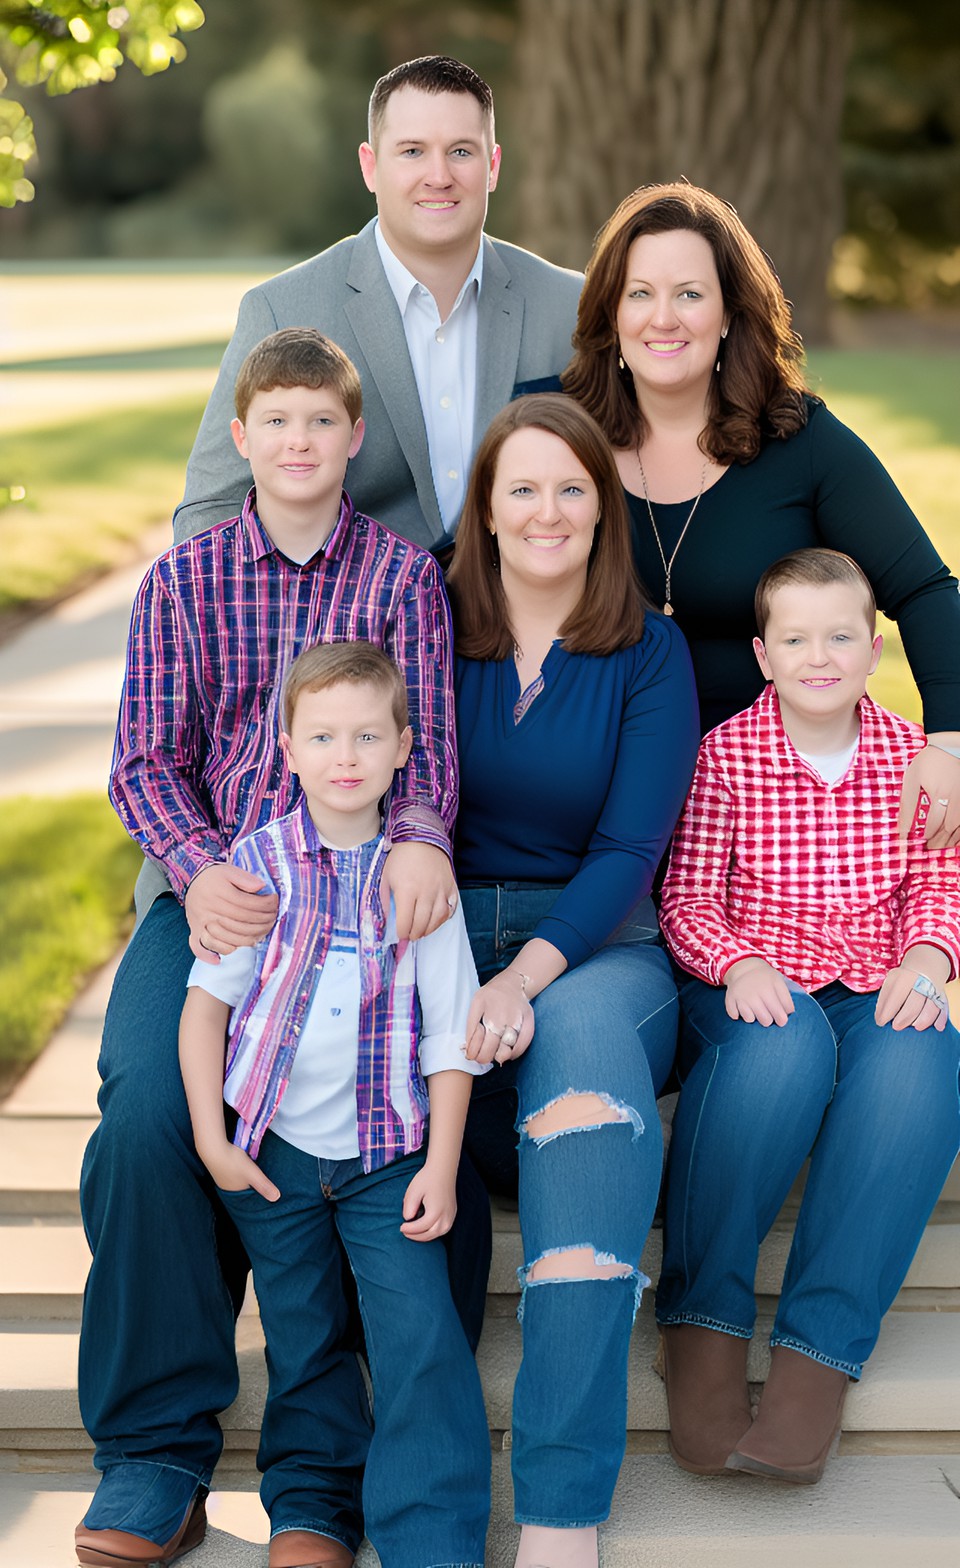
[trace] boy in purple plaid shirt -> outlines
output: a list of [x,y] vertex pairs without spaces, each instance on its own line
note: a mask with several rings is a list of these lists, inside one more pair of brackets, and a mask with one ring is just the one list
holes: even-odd
[[230,861],[233,843],[291,810],[301,792],[276,745],[282,679],[299,652],[314,643],[364,639],[384,648],[401,668],[409,695],[414,743],[388,794],[381,889],[394,902],[399,938],[418,939],[444,922],[456,900],[448,844],[458,798],[448,610],[440,573],[433,559],[355,509],[342,487],[347,461],[363,439],[359,377],[346,354],[314,329],[294,327],[272,334],[249,353],[238,376],[233,440],[251,462],[255,483],[240,515],[168,550],[149,570],[134,605],[110,790],[117,812],[146,854],[154,884],[118,974],[107,1012],[100,1061],[102,1119],[87,1148],[81,1180],[81,1209],[93,1256],[85,1298],[79,1369],[80,1406],[103,1476],[75,1540],[81,1564],[170,1562],[203,1539],[206,1492],[223,1443],[217,1416],[239,1389],[233,1325],[246,1283],[247,1262],[195,1149],[177,1056],[179,1019],[192,955],[208,963],[265,937],[277,918],[277,899],[258,875]]

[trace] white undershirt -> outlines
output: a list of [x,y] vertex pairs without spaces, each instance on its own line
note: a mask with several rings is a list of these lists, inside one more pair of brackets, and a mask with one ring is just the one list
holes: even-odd
[[840,751],[834,753],[813,755],[798,749],[798,754],[821,778],[828,785],[832,785],[845,775],[856,753],[859,742],[858,735],[851,744]]
[[442,322],[434,296],[391,251],[377,222],[375,237],[383,269],[400,311],[426,429],[430,462],[438,504],[445,529],[452,530],[459,516],[474,448],[477,364],[478,297],[482,279],[482,242],[472,267],[446,320]]

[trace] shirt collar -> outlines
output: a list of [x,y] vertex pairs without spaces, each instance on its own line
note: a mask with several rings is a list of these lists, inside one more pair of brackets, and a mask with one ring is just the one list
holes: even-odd
[[[241,514],[241,523],[245,537],[245,544],[249,559],[257,562],[271,554],[282,555],[265,530],[256,511],[256,487],[252,487],[247,494]],[[343,552],[350,533],[354,510],[351,499],[344,490],[342,494],[339,515],[333,529],[324,544],[320,548],[325,558],[337,560]]]
[[[430,293],[388,246],[377,220],[374,231],[376,244],[388,283],[397,303],[401,316],[405,315],[411,296],[418,290]],[[483,258],[482,236],[476,257],[451,311],[451,315],[456,311],[470,286],[476,282],[478,292],[482,282]]]
[[[753,708],[757,726],[757,737],[763,756],[768,757],[776,774],[810,773],[810,769],[789,739],[784,728],[775,686],[771,680],[766,686]],[[869,748],[876,732],[876,706],[868,695],[864,694],[858,702],[857,709],[860,721],[860,752]]]

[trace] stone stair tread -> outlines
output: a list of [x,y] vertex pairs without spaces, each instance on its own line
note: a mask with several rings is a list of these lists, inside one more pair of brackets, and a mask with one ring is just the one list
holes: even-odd
[[[919,1287],[957,1289],[960,1285],[960,1209],[943,1199],[928,1225],[905,1282],[904,1289]],[[518,1268],[523,1262],[518,1216],[495,1211],[491,1272],[488,1289],[491,1294],[519,1295]],[[755,1288],[760,1295],[779,1295],[793,1233],[794,1216],[785,1210],[769,1233],[760,1249]],[[656,1283],[662,1263],[663,1231],[655,1228],[649,1235],[641,1261],[641,1269]]]
[[98,1121],[93,1117],[62,1118],[0,1115],[0,1215],[51,1215],[75,1216],[79,1213],[78,1184],[84,1148]]
[[78,1317],[90,1259],[86,1238],[81,1224],[69,1223],[0,1225],[0,1255],[3,1259],[3,1273],[0,1279],[0,1319],[16,1318],[41,1320]]
[[[59,1319],[79,1316],[90,1255],[81,1225],[76,1220],[56,1216],[49,1222],[8,1216],[6,1224],[0,1218],[0,1254],[4,1265],[0,1281],[0,1319]],[[960,1290],[960,1214],[952,1204],[941,1204],[943,1219],[939,1222],[936,1212],[924,1235],[899,1302],[908,1305],[910,1288]],[[492,1294],[519,1296],[516,1270],[522,1257],[519,1229],[498,1227],[494,1230],[494,1249],[489,1290]],[[774,1296],[778,1294],[793,1228],[785,1223],[774,1228],[761,1250],[756,1287],[760,1295]],[[644,1252],[641,1267],[655,1281],[659,1274],[663,1233],[654,1230]]]
[[[815,1492],[738,1477],[707,1481],[683,1474],[665,1456],[627,1455],[609,1521],[602,1529],[605,1568],[637,1568],[641,1562],[665,1568],[767,1568],[811,1568],[901,1568],[905,1563],[927,1568],[955,1568],[957,1491],[960,1486],[960,1455],[835,1458]],[[71,1560],[72,1533],[94,1487],[80,1476],[0,1474],[0,1541],[4,1562],[16,1568],[64,1568]],[[267,1524],[255,1491],[215,1489],[208,1502],[209,1529],[205,1542],[188,1558],[192,1568],[264,1568]],[[512,1522],[509,1454],[493,1455],[494,1506],[485,1568],[511,1568],[517,1532]],[[357,1568],[377,1568],[377,1554],[365,1543],[357,1559]]]
[[[956,1313],[908,1312],[888,1314],[863,1380],[851,1387],[845,1406],[844,1429],[854,1431],[957,1431],[960,1426],[960,1318]],[[658,1342],[650,1299],[646,1295],[635,1325],[630,1352],[627,1425],[629,1430],[666,1431],[667,1406],[662,1381],[651,1368]],[[520,1357],[520,1329],[513,1317],[487,1319],[478,1353],[490,1427],[495,1429],[510,1427],[512,1394]],[[749,1352],[748,1375],[753,1382],[764,1381],[769,1365],[768,1337],[771,1319],[761,1316]]]
[[[851,1388],[845,1408],[844,1429],[851,1432],[957,1432],[960,1427],[960,1319],[956,1313],[909,1312],[889,1314],[863,1381]],[[76,1379],[78,1332],[77,1324],[9,1322],[0,1333],[0,1430],[79,1430]],[[487,1320],[478,1356],[492,1430],[510,1428],[512,1391],[520,1356],[520,1326],[511,1317]],[[667,1409],[663,1385],[651,1368],[656,1349],[656,1329],[648,1298],[637,1319],[630,1355],[628,1429],[659,1432],[667,1430]],[[245,1317],[237,1329],[242,1391],[223,1417],[223,1425],[229,1432],[255,1433],[259,1428],[266,1382],[260,1325],[256,1317]],[[749,1375],[760,1382],[767,1372],[769,1321],[761,1321],[750,1351]]]

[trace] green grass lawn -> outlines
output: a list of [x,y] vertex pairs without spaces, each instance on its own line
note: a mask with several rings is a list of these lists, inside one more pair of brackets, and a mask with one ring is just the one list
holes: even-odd
[[4,562],[0,587],[0,615],[61,596],[78,582],[117,563],[153,524],[169,522],[183,492],[184,471],[204,404],[190,400],[116,411],[37,431],[11,432],[4,437],[0,484],[19,484],[26,489],[26,499],[0,510],[0,553]]
[[[915,351],[846,351],[821,349],[810,354],[810,383],[837,416],[854,429],[884,463],[953,572],[960,573],[960,396],[960,365],[956,355]],[[883,621],[884,653],[869,690],[878,701],[910,718],[921,719],[920,702],[895,626]]]
[[8,798],[0,811],[0,884],[5,889],[0,905],[0,1089],[7,1088],[46,1043],[88,973],[109,958],[132,923],[130,912],[132,890],[141,857],[105,798],[87,794],[55,799]]

